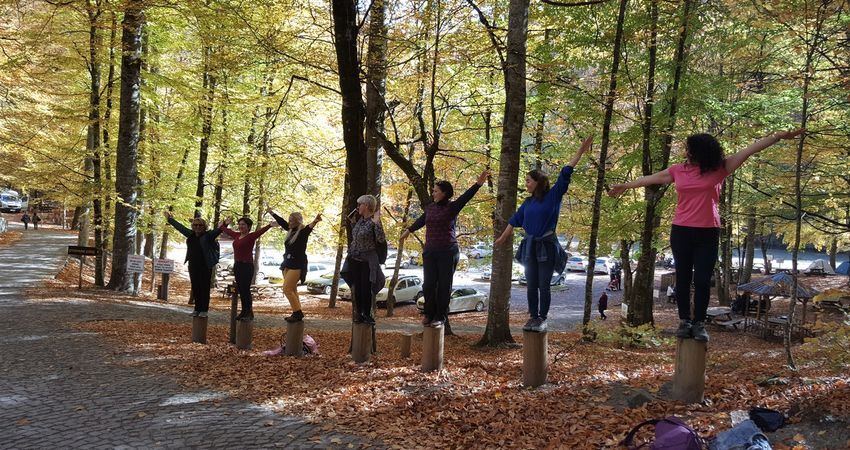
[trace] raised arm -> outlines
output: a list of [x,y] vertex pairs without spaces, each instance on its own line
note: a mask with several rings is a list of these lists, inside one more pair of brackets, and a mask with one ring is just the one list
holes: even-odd
[[640,177],[632,181],[625,183],[613,185],[607,194],[612,197],[616,197],[622,194],[626,190],[646,186],[668,184],[672,182],[673,180],[668,168],[650,175]]
[[486,181],[492,172],[488,169],[483,171],[478,177],[475,183],[454,201],[448,204],[450,209],[454,214],[458,214],[472,198]]
[[576,166],[584,153],[591,148],[593,140],[593,136],[590,136],[583,141],[581,146],[575,155],[571,158],[570,162],[561,169],[558,179],[553,185],[550,191],[553,195],[557,195],[561,198],[566,193],[571,180],[571,176]]
[[232,221],[232,218],[227,218],[220,224],[219,229],[225,234],[234,239],[239,238],[239,233],[233,230],[229,229],[229,226]]
[[164,213],[168,223],[172,226],[185,237],[189,237],[192,235],[192,231],[188,228],[174,219],[171,212],[166,210]]
[[287,221],[281,217],[276,214],[271,208],[267,208],[267,212],[272,216],[280,227],[286,230],[290,229],[289,228],[289,225]]
[[402,234],[402,239],[406,238],[409,234],[418,230],[425,226],[426,222],[426,214],[424,211],[423,214],[418,217],[414,223],[407,228]]
[[762,138],[756,141],[744,149],[726,158],[724,166],[727,172],[731,174],[738,168],[751,156],[775,144],[783,139],[793,139],[805,131],[801,128],[796,130],[775,133]]
[[583,154],[591,148],[593,141],[594,137],[595,136],[591,135],[584,140],[580,148],[567,165],[572,167],[576,167],[581,158]]
[[310,224],[309,224],[306,226],[312,229],[315,228],[315,227],[322,219],[321,213],[319,213]]

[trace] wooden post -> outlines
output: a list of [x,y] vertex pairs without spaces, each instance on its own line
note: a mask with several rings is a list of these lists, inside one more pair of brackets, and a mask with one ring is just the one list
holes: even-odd
[[438,370],[442,369],[444,348],[444,328],[442,325],[437,327],[424,327],[423,334],[423,340],[421,364],[423,372]]
[[158,294],[158,299],[162,300],[166,302],[168,301],[168,293],[170,278],[170,274],[164,273],[162,275],[162,281],[157,292]]
[[401,358],[409,358],[411,354],[412,335],[408,333],[401,334]]
[[236,337],[236,347],[243,350],[250,350],[252,342],[253,322],[252,320],[241,320],[237,322]]
[[202,317],[194,316],[192,322],[192,342],[194,343],[207,344],[207,327],[208,321],[207,317]]
[[356,363],[362,363],[367,362],[371,359],[372,341],[372,325],[363,323],[355,323],[354,326],[352,338],[352,348],[351,352],[352,358]]
[[234,283],[227,286],[227,291],[231,296],[230,320],[229,341],[232,345],[236,343],[236,326],[237,308],[238,292]]
[[672,399],[684,403],[702,403],[704,394],[707,343],[690,339],[684,339],[678,338],[677,343],[676,364],[672,384],[671,395]]
[[287,322],[287,330],[285,340],[285,356],[294,356],[299,357],[303,356],[303,345],[304,325],[304,321],[291,322]]
[[548,374],[548,332],[543,332],[523,331],[523,386],[530,387],[537,387],[546,383]]
[[85,262],[85,257],[83,254],[80,258],[80,263],[79,280],[78,289],[82,289],[82,280],[83,266]]

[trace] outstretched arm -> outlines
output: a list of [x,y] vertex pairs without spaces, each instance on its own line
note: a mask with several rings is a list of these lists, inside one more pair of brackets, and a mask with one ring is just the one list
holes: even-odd
[[281,217],[279,216],[269,207],[266,211],[272,216],[280,227],[286,230],[290,229],[289,228],[289,225],[287,221]]
[[593,140],[593,136],[590,136],[583,141],[581,146],[575,155],[571,158],[570,162],[561,169],[558,179],[553,185],[550,192],[561,197],[566,194],[574,168],[578,163],[584,153],[591,148]]
[[805,131],[801,128],[796,130],[775,133],[760,139],[756,141],[744,149],[726,158],[725,163],[725,169],[730,174],[738,168],[751,156],[775,144],[783,139],[793,139]]
[[513,233],[514,228],[512,225],[508,224],[503,232],[496,240],[494,244],[494,245],[498,246],[503,244]]
[[177,221],[173,218],[173,214],[169,211],[164,211],[164,215],[166,218],[168,223],[172,226],[185,237],[191,237],[192,231],[182,224]]
[[311,229],[315,227],[322,219],[321,213],[319,213],[310,224],[307,225],[307,227],[311,228]]
[[219,228],[223,233],[234,239],[236,239],[239,235],[239,233],[233,230],[229,229],[229,226],[232,221],[232,218],[227,218],[220,224]]
[[626,190],[646,186],[668,184],[672,182],[673,180],[668,168],[650,175],[640,177],[632,181],[625,183],[613,185],[607,194],[612,197],[616,197],[622,194]]
[[486,181],[491,172],[489,169],[483,171],[478,177],[475,183],[454,201],[449,204],[450,209],[456,214],[460,212],[463,208],[472,198]]
[[584,140],[580,148],[567,165],[572,167],[576,167],[582,156],[585,152],[589,150],[592,144],[594,138],[593,134]]

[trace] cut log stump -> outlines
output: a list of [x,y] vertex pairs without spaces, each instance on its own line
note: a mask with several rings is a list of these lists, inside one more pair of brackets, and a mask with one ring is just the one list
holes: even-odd
[[423,372],[427,372],[442,369],[444,349],[444,328],[442,325],[437,327],[424,327],[423,334],[422,357],[421,363]]
[[537,387],[546,383],[548,374],[548,332],[543,332],[523,331],[523,385],[527,387]]

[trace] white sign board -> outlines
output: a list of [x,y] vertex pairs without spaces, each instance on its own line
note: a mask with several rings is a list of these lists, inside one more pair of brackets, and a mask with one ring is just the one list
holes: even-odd
[[127,273],[144,273],[144,265],[145,259],[143,255],[128,255],[127,260]]
[[167,274],[173,273],[174,269],[174,260],[170,259],[154,259],[153,268],[154,273],[169,273]]

